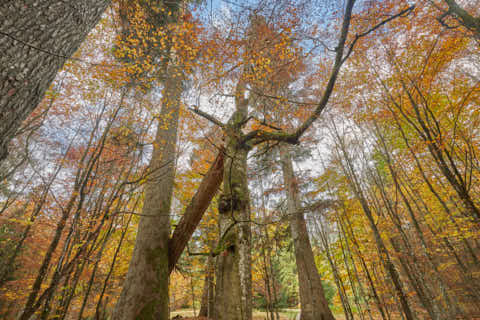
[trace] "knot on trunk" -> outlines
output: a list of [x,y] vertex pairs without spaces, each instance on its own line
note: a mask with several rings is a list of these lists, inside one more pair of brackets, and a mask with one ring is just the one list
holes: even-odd
[[235,192],[231,194],[222,194],[218,202],[218,209],[220,214],[228,214],[229,212],[240,211],[246,208],[246,201],[236,192]]

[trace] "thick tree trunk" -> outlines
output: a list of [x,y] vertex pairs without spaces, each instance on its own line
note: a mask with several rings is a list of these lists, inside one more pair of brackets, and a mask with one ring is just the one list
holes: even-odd
[[150,163],[150,174],[145,186],[145,198],[142,213],[139,224],[134,251],[122,292],[114,311],[113,319],[118,320],[145,319],[168,320],[169,314],[168,284],[169,280],[168,261],[168,245],[170,233],[170,209],[174,184],[175,168],[175,154],[180,103],[180,98],[182,91],[182,76],[178,75],[174,67],[170,66],[167,73],[162,104],[162,109],[158,119],[158,126],[153,153]]
[[6,157],[8,144],[21,124],[39,103],[55,76],[66,60],[73,55],[89,32],[97,23],[109,4],[110,0],[81,0],[77,1],[43,0],[0,1],[0,150],[0,161]]
[[288,212],[290,216],[290,226],[294,243],[295,254],[298,274],[301,306],[301,320],[333,320],[334,317],[328,306],[328,305],[317,268],[315,264],[314,257],[303,213],[299,213],[300,209],[299,191],[292,164],[289,147],[285,145],[281,147],[281,161],[284,180],[284,184],[287,190],[287,200]]
[[220,217],[219,219],[221,239],[217,250],[219,254],[217,263],[218,265],[216,279],[216,306],[215,319],[220,320],[248,320],[245,303],[247,298],[244,294],[244,287],[247,285],[246,278],[240,275],[245,268],[245,257],[241,253],[245,246],[249,244],[242,240],[242,225],[248,216],[249,208],[248,210],[249,203],[247,185],[247,155],[248,151],[243,149],[238,150],[238,146],[234,142],[230,142],[226,149],[227,157],[225,165],[224,180],[224,192],[220,199],[219,207]]
[[247,175],[247,159],[248,153],[251,148],[242,142],[243,136],[241,129],[247,117],[248,100],[243,98],[243,86],[240,82],[237,88],[236,110],[229,121],[226,128],[226,149],[223,190],[219,203],[219,221],[221,237],[216,251],[218,255],[216,281],[216,301],[215,320],[252,320],[251,261],[251,239],[249,197]]

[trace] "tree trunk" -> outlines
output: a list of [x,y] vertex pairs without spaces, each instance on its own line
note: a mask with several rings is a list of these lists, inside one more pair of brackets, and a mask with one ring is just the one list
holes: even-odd
[[145,319],[168,320],[169,314],[168,284],[169,280],[168,263],[168,245],[170,233],[170,209],[174,184],[175,168],[175,155],[180,104],[180,98],[182,91],[182,76],[177,74],[176,68],[169,66],[167,73],[162,104],[162,109],[158,119],[158,125],[150,167],[151,171],[145,185],[145,198],[134,250],[125,282],[113,315],[113,319],[118,320],[123,319],[128,320],[140,318]]
[[247,298],[244,294],[243,288],[247,285],[246,278],[241,276],[246,261],[242,256],[241,252],[247,243],[243,241],[242,225],[248,215],[248,211],[249,201],[248,197],[246,168],[247,162],[247,150],[237,150],[237,145],[233,142],[227,146],[227,157],[224,176],[224,192],[221,197],[219,207],[220,216],[219,220],[221,237],[218,249],[219,253],[217,273],[216,298],[216,319],[221,320],[247,320],[246,307],[245,303]]
[[[108,283],[113,273],[116,262],[125,237],[128,231],[133,215],[130,215],[123,230],[122,230],[120,238],[117,246],[114,253],[110,267],[104,280],[100,295],[98,299],[97,298],[97,303],[95,313],[95,320],[100,320],[102,316],[102,301],[106,291]],[[139,197],[136,201],[132,209],[134,211],[138,204]]]
[[[98,129],[101,119],[97,119],[94,130],[91,132],[89,141],[79,165],[76,175],[76,181],[71,194],[70,198],[62,211],[62,214],[58,223],[53,237],[46,252],[39,270],[25,305],[23,312],[19,318],[21,320],[26,320],[30,318],[38,308],[42,298],[48,295],[55,287],[54,283],[58,281],[61,273],[58,267],[52,278],[50,289],[44,291],[40,298],[37,300],[39,294],[43,283],[48,274],[48,272],[54,253],[59,245],[63,230],[66,227],[67,221],[74,209],[78,212],[82,209],[87,191],[86,187],[94,169],[105,147],[105,140],[113,122],[118,114],[122,105],[119,105],[109,122],[106,128],[104,128],[101,138],[95,146],[92,146],[93,142],[93,137],[98,133]],[[88,154],[90,147],[94,148],[93,154]]]
[[207,259],[206,273],[204,285],[201,302],[201,307],[199,313],[199,317],[205,317],[209,319],[213,319],[214,297],[214,258],[210,255]]
[[251,240],[249,198],[247,175],[247,158],[250,147],[242,142],[242,133],[241,129],[245,122],[247,112],[248,100],[243,98],[243,85],[239,83],[237,90],[236,110],[227,124],[226,133],[226,155],[223,184],[223,193],[220,197],[219,208],[220,241],[215,253],[219,254],[217,264],[216,303],[215,320],[252,320],[251,263]]
[[381,300],[377,292],[376,287],[364,258],[360,250],[360,247],[356,239],[350,222],[347,217],[345,223],[345,227],[347,227],[348,233],[348,237],[353,241],[354,248],[361,263],[362,268],[366,276],[369,285],[376,303],[377,308],[383,320],[387,320],[386,313],[383,307],[384,303]]
[[338,150],[336,151],[342,153],[345,163],[342,168],[355,197],[359,202],[369,222],[371,230],[373,234],[376,246],[382,262],[394,286],[395,291],[400,301],[401,309],[407,320],[413,320],[415,319],[413,311],[408,302],[407,296],[401,282],[400,276],[395,266],[392,261],[389,253],[386,247],[375,222],[372,212],[358,180],[358,178],[354,170],[352,162],[348,154],[344,144],[335,128],[334,131]]
[[68,58],[72,56],[90,31],[97,23],[109,4],[110,0],[81,0],[72,2],[56,0],[15,0],[15,1],[0,1],[0,60],[0,162],[6,157],[8,144],[15,135],[22,123],[39,103],[59,70]]
[[300,205],[298,185],[294,174],[289,146],[281,146],[281,161],[284,180],[284,184],[287,190],[287,202],[290,224],[294,245],[298,275],[301,306],[301,320],[334,320],[333,315],[329,308],[314,259],[314,257],[303,213],[299,213]]
[[337,288],[344,312],[345,318],[347,320],[354,319],[352,310],[351,309],[346,290],[338,271],[339,271],[330,248],[328,236],[324,226],[315,219],[315,225],[317,232],[320,236],[326,256],[331,268]]

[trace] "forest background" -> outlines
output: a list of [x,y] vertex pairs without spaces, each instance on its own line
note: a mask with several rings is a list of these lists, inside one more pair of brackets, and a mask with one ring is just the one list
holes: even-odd
[[[36,92],[31,109],[4,136],[11,135],[0,153],[0,315],[1,319],[167,319],[182,309],[211,319],[285,319],[301,312],[301,319],[480,319],[480,204],[479,199],[480,153],[480,9],[478,1],[342,1],[326,0],[190,1],[116,0],[109,4],[72,57],[56,51],[28,36],[28,30],[14,30],[4,21],[0,35],[2,52],[25,50],[52,58],[60,69],[43,95]],[[43,0],[1,5],[2,17],[15,10],[41,12]],[[0,101],[4,126],[9,103],[21,93],[8,89]],[[2,71],[13,63],[0,59]],[[3,83],[13,82],[1,72]]]

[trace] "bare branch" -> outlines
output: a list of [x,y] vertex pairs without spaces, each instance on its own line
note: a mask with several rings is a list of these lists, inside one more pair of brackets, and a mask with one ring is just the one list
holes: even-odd
[[377,24],[373,27],[366,31],[360,34],[357,34],[354,39],[350,45],[347,53],[343,59],[342,63],[348,59],[351,54],[356,43],[359,39],[366,36],[372,32],[378,29],[382,26],[391,21],[399,17],[403,17],[407,16],[414,10],[415,6],[416,5],[413,5],[392,16],[384,20]]
[[189,108],[189,110],[190,110],[198,115],[199,115],[204,118],[218,126],[222,128],[223,129],[225,128],[225,124],[224,124],[213,116],[207,113],[202,111],[197,107],[196,106],[193,108]]

